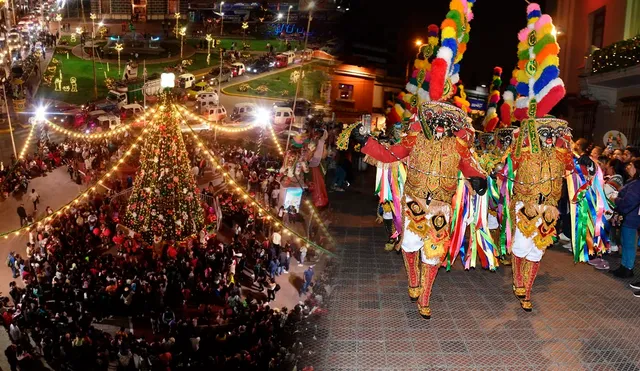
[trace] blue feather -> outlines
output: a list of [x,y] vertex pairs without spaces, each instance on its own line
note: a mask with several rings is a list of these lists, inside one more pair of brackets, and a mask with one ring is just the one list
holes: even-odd
[[442,46],[450,48],[452,51],[452,58],[455,59],[455,57],[457,54],[457,49],[458,47],[456,39],[450,38],[442,41]]
[[545,68],[538,79],[534,84],[534,93],[537,94],[542,90],[552,81],[559,76],[559,70],[557,66],[551,65]]
[[528,84],[520,82],[519,81],[516,87],[516,88],[519,95],[528,96],[529,94],[529,88]]
[[542,14],[540,10],[532,10],[528,15],[528,19],[530,19],[536,17],[538,18],[541,17]]

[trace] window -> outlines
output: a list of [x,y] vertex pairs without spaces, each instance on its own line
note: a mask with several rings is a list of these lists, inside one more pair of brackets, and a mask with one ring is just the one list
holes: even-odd
[[353,98],[353,85],[341,84],[339,84],[339,99],[344,100],[352,100]]
[[590,18],[592,19],[591,40],[591,44],[599,48],[603,48],[604,33],[605,29],[605,25],[606,7],[603,7],[591,13]]

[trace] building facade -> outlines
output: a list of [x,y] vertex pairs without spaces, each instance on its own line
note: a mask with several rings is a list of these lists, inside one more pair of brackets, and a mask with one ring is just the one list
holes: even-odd
[[142,22],[149,20],[175,19],[174,14],[179,11],[185,17],[188,10],[188,2],[184,0],[91,0],[91,12],[97,14],[102,19],[134,20]]
[[640,145],[640,0],[549,0],[548,5],[553,11],[560,47],[561,76],[566,84],[567,92],[565,117],[574,131],[574,137],[584,137],[592,140],[598,144],[602,144],[604,134],[610,130],[617,130],[624,133],[631,145]]

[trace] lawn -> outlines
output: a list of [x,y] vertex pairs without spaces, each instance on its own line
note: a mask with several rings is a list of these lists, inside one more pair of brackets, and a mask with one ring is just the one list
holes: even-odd
[[60,36],[60,43],[67,41],[66,42],[68,43],[64,46],[75,46],[79,44],[80,42],[80,36],[76,35],[75,40],[76,41],[71,41],[70,35],[62,35],[64,36]]
[[[74,104],[85,104],[89,101],[93,100],[93,68],[92,61],[80,59],[69,53],[69,59],[66,58],[66,54],[56,54],[55,58],[62,63],[62,86],[70,86],[70,77],[76,78],[78,92],[65,91],[55,91],[53,82],[50,87],[42,84],[38,91],[38,98],[58,100]],[[98,88],[98,98],[104,98],[108,91],[104,83],[105,77],[118,78],[118,68],[117,63],[109,63],[109,71],[107,71],[107,64],[96,61],[96,73]],[[192,57],[193,64],[187,69],[191,71],[207,67],[206,59],[206,55],[202,54],[197,54]],[[172,63],[147,64],[148,75],[155,73],[162,73],[165,67],[173,66],[178,62],[170,62]],[[211,61],[211,65],[217,65],[218,58],[212,55]],[[141,76],[143,66],[141,62],[139,65],[139,76]],[[126,63],[123,59],[121,66],[123,70]],[[56,70],[56,76],[59,76],[59,70]]]
[[[288,69],[284,71],[243,83],[232,85],[223,89],[223,92],[234,94],[242,94],[251,96],[289,99],[295,97],[296,83],[291,82],[291,77],[294,71],[299,71],[299,67],[292,69]],[[318,69],[319,65],[316,63],[311,63],[303,66],[304,78],[300,86],[299,97],[307,99],[311,101],[317,102],[321,100],[320,92],[323,83],[329,80],[329,76],[325,71]],[[266,86],[268,90],[261,94],[257,88],[261,86]],[[241,91],[243,85],[249,85],[248,91]],[[286,90],[287,94],[283,94]]]

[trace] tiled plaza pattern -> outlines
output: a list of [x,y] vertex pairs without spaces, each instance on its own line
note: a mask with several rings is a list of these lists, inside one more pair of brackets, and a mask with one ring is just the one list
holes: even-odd
[[[332,230],[339,245],[340,267],[334,281],[337,286],[329,302],[329,312],[319,324],[313,348],[317,351],[307,360],[318,370],[429,370],[433,369],[540,370],[640,370],[640,299],[633,296],[627,281],[618,280],[585,264],[574,265],[571,256],[559,245],[549,250],[542,261],[540,272],[533,289],[534,310],[530,313],[523,312],[511,290],[511,269],[503,267],[494,273],[480,269],[465,272],[458,261],[451,273],[441,269],[434,285],[431,302],[432,318],[426,321],[418,315],[416,305],[408,299],[406,278],[402,256],[383,251],[385,237],[383,227],[374,222],[375,202],[367,186],[332,195],[338,218]],[[615,268],[619,265],[616,259],[611,265]],[[640,271],[636,268],[636,277],[640,277]]]

